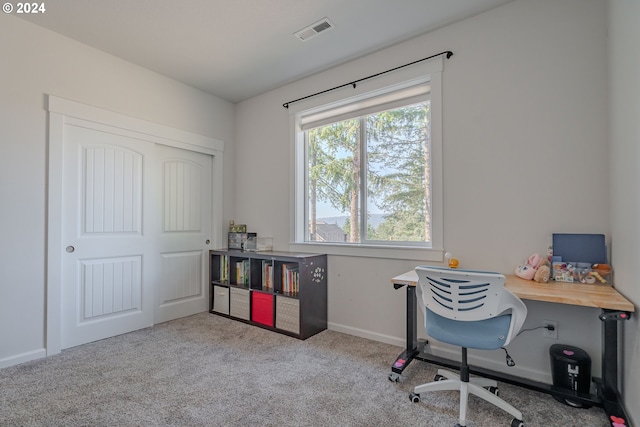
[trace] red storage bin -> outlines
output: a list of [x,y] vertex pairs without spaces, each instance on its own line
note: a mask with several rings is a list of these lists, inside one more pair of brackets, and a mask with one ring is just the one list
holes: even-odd
[[274,325],[274,318],[273,295],[260,292],[252,291],[251,321],[273,327]]

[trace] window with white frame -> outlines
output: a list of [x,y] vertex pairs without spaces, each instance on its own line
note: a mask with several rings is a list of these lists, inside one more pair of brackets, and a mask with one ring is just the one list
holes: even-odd
[[[441,123],[440,78],[432,74],[377,88],[351,97],[295,112],[294,128],[296,169],[295,180],[295,218],[294,245],[323,245],[322,252],[375,256],[375,250],[386,249],[385,256],[389,255],[389,249],[430,251],[432,256],[419,255],[419,259],[440,260],[442,244]],[[399,252],[398,257],[412,259]]]

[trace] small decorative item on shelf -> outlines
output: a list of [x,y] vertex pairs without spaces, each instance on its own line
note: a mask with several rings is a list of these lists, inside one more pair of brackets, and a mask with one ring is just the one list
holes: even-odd
[[229,223],[229,232],[238,233],[246,233],[248,227],[244,224],[235,224],[233,220],[232,219]]
[[250,237],[255,237],[257,233],[237,232],[228,232],[228,249],[243,250],[245,245],[247,241]]
[[245,251],[251,252],[255,252],[257,249],[257,236],[253,235],[254,236],[248,236],[246,240],[243,244],[242,250]]
[[243,233],[229,232],[228,235],[228,249],[232,250],[233,249],[239,250],[242,249],[243,237]]
[[257,244],[257,251],[271,251],[273,248],[273,238],[271,237],[258,237]]
[[245,251],[256,252],[271,251],[273,247],[273,239],[270,237],[259,237],[250,235],[247,239],[244,248]]
[[455,269],[459,267],[459,260],[453,257],[453,254],[449,252],[448,252],[446,253],[445,254],[445,258],[447,259],[449,268]]

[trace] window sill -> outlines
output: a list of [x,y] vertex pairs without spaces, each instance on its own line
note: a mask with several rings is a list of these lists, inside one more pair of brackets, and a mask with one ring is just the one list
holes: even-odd
[[444,249],[438,249],[419,247],[413,247],[362,245],[346,245],[322,243],[289,243],[289,251],[300,252],[322,253],[332,255],[360,257],[409,260],[439,262],[444,261]]

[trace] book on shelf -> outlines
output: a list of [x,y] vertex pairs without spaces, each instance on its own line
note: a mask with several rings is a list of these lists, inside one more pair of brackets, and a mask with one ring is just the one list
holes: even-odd
[[292,264],[283,264],[282,269],[282,292],[286,294],[297,294],[299,291],[299,279],[298,264],[290,263]]
[[262,288],[269,289],[273,288],[273,261],[262,260]]
[[236,285],[248,285],[250,281],[250,260],[246,259],[238,262],[236,262]]
[[224,255],[220,257],[220,280],[221,282],[225,282],[229,280],[229,257],[228,255]]

